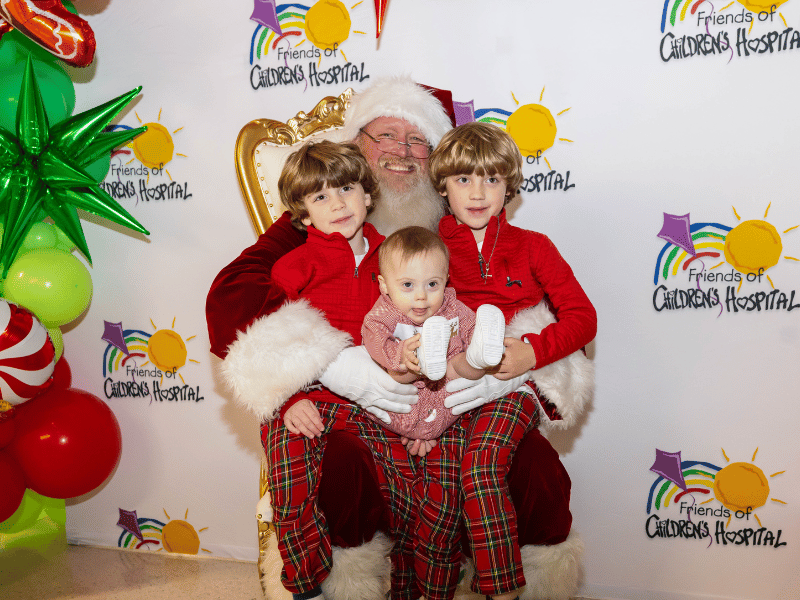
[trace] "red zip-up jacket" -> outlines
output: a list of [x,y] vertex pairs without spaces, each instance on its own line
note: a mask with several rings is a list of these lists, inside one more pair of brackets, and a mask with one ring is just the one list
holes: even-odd
[[[306,299],[314,307],[322,311],[331,325],[350,334],[355,345],[360,345],[363,320],[380,295],[377,277],[379,273],[378,247],[384,239],[370,223],[364,223],[363,232],[369,246],[368,250],[360,265],[356,267],[354,254],[347,240],[339,232],[327,235],[313,227],[309,227],[307,241],[278,260],[272,268],[271,277],[276,286],[280,288],[289,300]],[[281,415],[302,397],[324,402],[350,402],[323,388],[295,393],[281,408]]]
[[486,230],[481,253],[479,253],[473,233],[467,225],[459,225],[451,214],[440,220],[439,234],[450,250],[450,285],[455,288],[459,299],[473,310],[486,303],[493,304],[502,310],[508,323],[515,314],[546,299],[551,307],[557,322],[546,327],[538,334],[529,333],[521,337],[532,345],[536,356],[536,368],[541,368],[582,348],[596,336],[597,318],[595,310],[567,263],[546,235],[509,225],[504,210],[498,216],[491,219]]

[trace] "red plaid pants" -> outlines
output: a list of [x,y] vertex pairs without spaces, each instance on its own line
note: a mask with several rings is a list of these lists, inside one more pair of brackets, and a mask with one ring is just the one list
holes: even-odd
[[[507,478],[515,450],[524,436],[538,425],[537,402],[533,394],[518,392],[486,404],[465,415],[442,435],[434,453],[428,456],[421,487],[414,490],[420,503],[419,530],[433,541],[451,550],[449,557],[441,546],[438,555],[435,548],[417,547],[417,572],[419,580],[426,571],[421,561],[438,559],[442,565],[437,576],[427,573],[429,587],[444,598],[452,598],[457,581],[460,560],[451,561],[449,570],[444,566],[445,560],[455,558],[461,535],[459,517],[463,517],[476,571],[472,586],[473,591],[483,595],[494,595],[509,592],[525,585],[518,540],[517,517],[508,486]],[[437,501],[440,495],[452,500],[442,506],[436,519],[430,519],[423,507],[427,497]],[[463,493],[458,503],[456,490]]]
[[318,402],[317,406],[325,426],[323,436],[311,439],[288,431],[280,419],[264,422],[262,426],[262,440],[270,469],[268,477],[279,549],[284,564],[281,579],[285,588],[294,593],[303,593],[313,589],[324,581],[331,569],[331,545],[326,521],[317,501],[326,434],[336,431],[347,431],[361,438],[370,449],[376,463],[379,485],[391,512],[390,533],[393,539],[391,599],[396,600],[411,600],[419,596],[414,584],[413,532],[416,519],[413,504],[413,485],[416,468],[398,437],[371,420],[356,405]]

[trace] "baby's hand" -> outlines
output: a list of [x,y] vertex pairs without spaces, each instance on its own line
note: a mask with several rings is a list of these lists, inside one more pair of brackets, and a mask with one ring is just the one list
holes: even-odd
[[418,333],[413,336],[402,341],[401,346],[401,361],[403,366],[409,371],[416,374],[420,374],[419,361],[416,354],[416,350],[420,345],[420,339],[421,335]]
[[286,428],[292,433],[305,435],[309,438],[320,437],[323,432],[323,423],[319,411],[313,402],[308,399],[302,399],[290,407],[286,412],[283,418]]
[[436,444],[436,440],[411,440],[405,437],[401,437],[401,443],[406,446],[408,452],[413,456],[423,457],[431,451]]

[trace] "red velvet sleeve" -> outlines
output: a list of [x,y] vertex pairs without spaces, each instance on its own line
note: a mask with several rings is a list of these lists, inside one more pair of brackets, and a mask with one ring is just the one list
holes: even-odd
[[206,302],[206,317],[212,353],[225,359],[228,347],[236,338],[237,332],[245,330],[256,318],[274,312],[284,303],[285,295],[271,281],[271,268],[277,260],[288,252],[304,243],[307,235],[292,226],[287,211],[252,245],[246,249],[217,275],[212,284]]
[[568,265],[549,238],[541,234],[532,234],[529,250],[529,258],[532,275],[540,284],[552,306],[557,322],[547,326],[538,334],[528,333],[521,337],[532,345],[536,355],[536,368],[541,368],[580,349],[594,339],[597,329],[597,320],[596,311]]

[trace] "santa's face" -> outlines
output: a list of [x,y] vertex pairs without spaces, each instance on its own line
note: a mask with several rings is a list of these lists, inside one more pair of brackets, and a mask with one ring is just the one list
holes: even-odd
[[379,117],[363,127],[355,140],[365,157],[373,173],[383,186],[398,192],[403,192],[418,184],[421,179],[427,179],[427,166],[430,149],[427,140],[417,127],[400,118],[392,117]]

